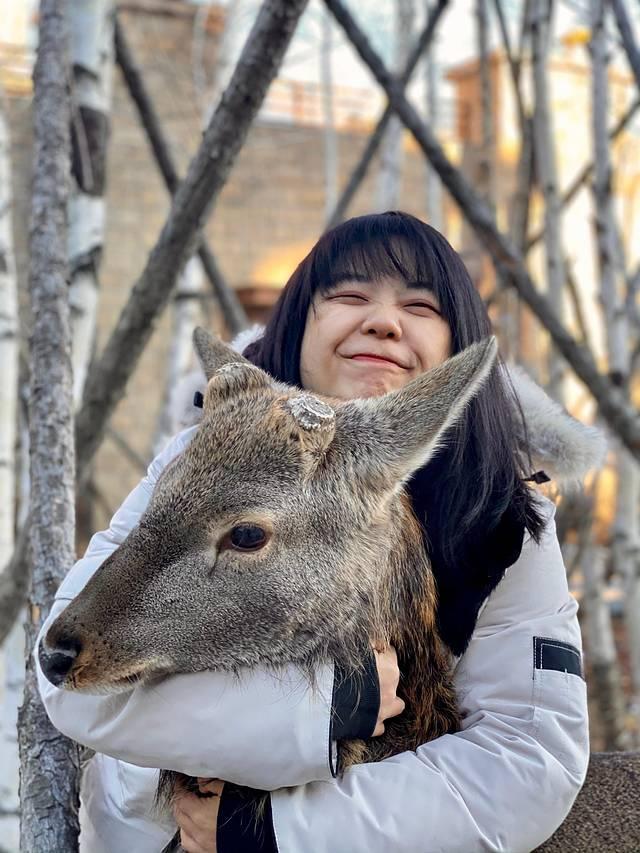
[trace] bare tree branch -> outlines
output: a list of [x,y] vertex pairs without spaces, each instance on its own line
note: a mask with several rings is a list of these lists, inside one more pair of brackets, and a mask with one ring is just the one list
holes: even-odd
[[[169,193],[174,197],[180,184],[180,179],[176,168],[158,116],[139,69],[135,61],[120,22],[116,19],[115,37],[116,59],[145,131],[157,164]],[[237,296],[227,283],[219,267],[217,259],[204,237],[197,250],[205,273],[211,284],[226,324],[233,336],[249,325],[246,314]]]
[[476,184],[479,190],[479,195],[494,209],[494,153],[495,147],[494,132],[492,83],[489,56],[489,26],[487,4],[486,0],[475,0],[476,37],[478,50],[479,74],[481,106],[481,133],[480,152]]
[[[536,173],[544,201],[544,248],[547,284],[547,297],[554,313],[562,322],[564,318],[563,287],[565,280],[561,247],[561,211],[557,188],[557,174],[553,124],[548,87],[547,62],[551,31],[551,0],[532,0],[531,21],[532,64],[535,101],[533,120]],[[553,345],[548,355],[548,390],[554,398],[561,400],[564,367]]]
[[[493,0],[494,9],[498,20],[503,46],[507,59],[514,89],[521,127],[525,124],[526,115],[520,82],[521,56],[517,58],[514,56],[503,8],[502,4],[502,0]],[[526,32],[526,19],[524,25],[524,32]]]
[[154,322],[167,303],[178,274],[194,250],[207,217],[226,179],[270,84],[276,74],[300,16],[309,0],[264,0],[232,78],[205,132],[202,143],[174,197],[169,216],[98,363],[93,368],[87,382],[83,405],[77,417],[76,442],[79,472],[81,476],[102,439],[107,420],[124,392],[126,384],[152,332]]
[[[34,74],[34,170],[30,230],[30,288],[32,319],[30,344],[31,378],[30,422],[31,472],[31,505],[30,546],[33,562],[26,644],[30,651],[47,613],[55,592],[74,559],[74,464],[71,344],[69,309],[66,218],[70,176],[70,117],[68,37],[65,0],[42,0],[40,7],[39,51]],[[78,843],[79,754],[77,745],[55,730],[47,716],[38,693],[33,657],[28,655],[23,706],[19,715],[21,826],[21,849],[35,853],[56,850],[74,852]]]
[[[585,165],[561,196],[560,203],[561,209],[568,205],[580,190],[590,178],[594,169],[594,163],[591,161]],[[609,140],[614,141],[624,131],[631,121],[640,107],[640,97],[637,97],[616,124],[609,132]],[[528,239],[526,246],[527,253],[544,237],[544,228]]]
[[577,284],[571,263],[568,257],[565,256],[563,262],[566,279],[568,295],[569,295],[582,341],[592,351],[590,336]]
[[611,0],[611,5],[614,12],[624,48],[638,88],[640,91],[640,51],[635,41],[627,10],[625,6],[624,0]]
[[497,229],[490,210],[482,202],[460,172],[448,159],[443,149],[405,96],[400,85],[388,71],[353,18],[340,0],[324,0],[366,64],[384,89],[391,104],[413,135],[468,221],[496,263],[504,266],[509,275],[509,280],[552,337],[555,344],[598,402],[602,416],[635,456],[640,459],[640,418],[606,377],[600,374],[591,353],[574,339],[552,311],[547,300],[537,290],[520,257],[508,238]]
[[106,434],[114,443],[128,460],[136,467],[141,474],[146,474],[149,462],[142,457],[129,443],[120,432],[110,425],[108,425],[105,430]]
[[[366,175],[369,167],[385,135],[385,131],[394,112],[391,106],[387,105],[368,141],[359,161],[341,195],[333,212],[327,221],[326,230],[333,228],[341,222],[356,192]],[[449,0],[439,0],[430,11],[427,22],[414,47],[411,52],[403,73],[399,78],[399,83],[404,89],[408,83],[414,70],[423,54],[427,51],[435,33],[438,21],[448,5]]]
[[603,311],[610,375],[615,384],[622,385],[626,382],[629,360],[627,326],[627,320],[618,291],[616,254],[617,256],[616,233],[612,196],[612,170],[606,122],[609,106],[608,83],[608,65],[609,59],[607,43],[604,0],[591,0],[591,27],[592,35],[589,47],[592,59],[592,122],[595,166],[593,183],[594,221],[600,283],[600,302]]

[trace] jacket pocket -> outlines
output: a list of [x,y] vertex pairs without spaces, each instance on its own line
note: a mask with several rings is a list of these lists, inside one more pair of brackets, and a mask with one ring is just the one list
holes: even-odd
[[589,754],[589,743],[586,683],[580,675],[569,672],[563,672],[553,669],[534,669],[533,700],[534,709],[532,734],[540,744],[564,766],[573,773],[580,775],[585,773]]

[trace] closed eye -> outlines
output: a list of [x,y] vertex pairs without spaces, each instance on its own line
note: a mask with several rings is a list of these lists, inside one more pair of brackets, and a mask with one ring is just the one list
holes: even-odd
[[352,300],[357,303],[358,302],[363,302],[367,301],[367,297],[360,294],[350,293],[341,293],[326,297],[328,301],[347,300]]
[[424,302],[413,302],[408,304],[404,307],[408,308],[423,309],[427,312],[432,312],[440,316],[441,314],[440,310],[430,303]]

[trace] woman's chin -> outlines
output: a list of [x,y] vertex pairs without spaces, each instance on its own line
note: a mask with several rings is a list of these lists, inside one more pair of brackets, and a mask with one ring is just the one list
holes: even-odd
[[349,395],[344,397],[347,399],[363,399],[380,396],[395,390],[403,385],[402,384],[386,381],[380,378],[365,380],[352,384]]

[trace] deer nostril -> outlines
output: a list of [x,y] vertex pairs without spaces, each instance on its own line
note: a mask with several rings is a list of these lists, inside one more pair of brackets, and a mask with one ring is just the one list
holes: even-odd
[[80,641],[75,638],[67,637],[61,637],[52,649],[45,648],[44,641],[40,643],[38,654],[41,667],[48,680],[55,686],[59,686],[65,680],[82,648]]

